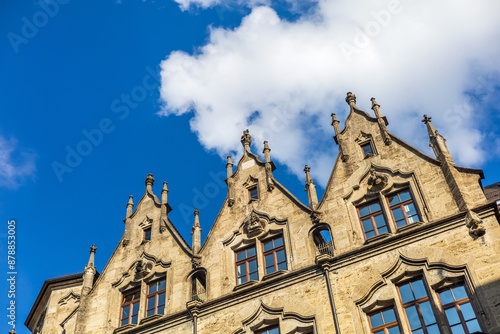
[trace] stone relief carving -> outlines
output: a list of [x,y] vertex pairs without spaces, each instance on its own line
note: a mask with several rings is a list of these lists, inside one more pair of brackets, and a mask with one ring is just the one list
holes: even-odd
[[389,181],[388,177],[385,175],[376,171],[373,167],[370,171],[370,175],[369,175],[367,183],[368,185],[368,189],[371,191],[380,191],[386,187]]
[[476,213],[470,210],[468,210],[466,217],[466,225],[469,229],[469,233],[474,235],[477,236],[481,236],[485,234],[486,230],[483,224],[483,222]]
[[260,217],[254,212],[252,212],[249,217],[246,218],[244,222],[244,230],[247,235],[255,235],[261,233],[264,229],[267,222],[266,220]]

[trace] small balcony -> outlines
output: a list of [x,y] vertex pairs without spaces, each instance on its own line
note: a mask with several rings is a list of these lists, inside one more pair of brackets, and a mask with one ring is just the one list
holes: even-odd
[[198,289],[192,291],[192,301],[198,301],[202,302],[202,303],[206,301],[206,291],[204,288],[200,287],[198,287]]
[[324,242],[316,244],[316,247],[317,255],[322,255],[324,254],[329,255],[333,257],[334,255],[334,250],[333,241],[328,241],[330,242]]

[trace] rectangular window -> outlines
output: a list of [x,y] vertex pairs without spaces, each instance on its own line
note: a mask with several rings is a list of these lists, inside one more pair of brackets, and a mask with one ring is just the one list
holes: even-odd
[[373,313],[368,316],[369,321],[370,325],[371,333],[378,334],[400,334],[401,332],[399,324],[394,311],[394,308],[390,308]]
[[373,149],[370,142],[363,144],[361,146],[363,152],[363,156],[365,157],[369,155],[373,155],[374,154]]
[[411,194],[409,190],[405,190],[400,192],[393,195],[387,197],[388,202],[392,216],[398,228],[399,228],[412,223],[420,220],[413,201]]
[[467,334],[481,331],[481,329],[467,293],[464,286],[461,285],[443,290],[438,294],[442,306],[445,313],[448,324],[451,329],[452,333],[465,333]]
[[138,324],[138,317],[140,301],[140,291],[138,290],[136,291],[127,293],[123,295],[122,305],[121,326],[129,324]]
[[280,236],[263,242],[263,246],[266,271],[266,274],[269,274],[279,270],[287,270],[286,258],[283,238],[284,237]]
[[151,240],[151,228],[148,228],[144,230],[144,240],[147,241]]
[[422,279],[420,279],[402,285],[398,287],[399,294],[401,299],[412,334],[438,334],[440,333],[424,283]]
[[250,201],[258,200],[259,198],[258,194],[258,190],[257,186],[254,186],[248,189],[249,193],[249,195]]
[[279,327],[277,326],[272,326],[274,327],[269,327],[263,330],[258,330],[260,331],[255,332],[255,334],[280,334]]
[[258,280],[258,270],[256,254],[256,250],[255,246],[239,251],[235,254],[236,258],[237,280],[237,284],[241,284],[251,280]]
[[380,234],[388,232],[388,229],[385,218],[382,211],[381,206],[379,201],[358,207],[358,212],[359,216],[364,232],[366,239],[368,239]]
[[148,285],[148,287],[146,317],[156,314],[164,314],[165,307],[166,287],[166,278],[163,278]]

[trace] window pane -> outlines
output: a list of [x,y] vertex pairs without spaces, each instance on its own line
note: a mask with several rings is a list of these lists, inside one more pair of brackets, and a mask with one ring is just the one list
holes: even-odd
[[274,272],[275,272],[275,267],[273,266],[269,266],[271,267],[267,267],[266,270],[266,274],[270,274]]
[[403,202],[411,199],[411,195],[410,195],[409,191],[406,191],[399,193],[399,195],[402,203]]
[[386,323],[386,324],[391,322],[396,321],[396,317],[395,316],[393,308],[382,312],[384,323]]
[[446,310],[445,309],[445,313],[447,318],[450,325],[454,325],[461,322],[460,321],[457,311],[454,307]]
[[278,266],[278,270],[287,270],[287,266],[286,262],[281,262],[283,263],[279,263]]
[[156,311],[154,309],[150,309],[148,310],[147,311],[147,315],[145,316],[149,316],[154,315],[154,311]]
[[241,284],[246,282],[247,280],[246,281],[246,276],[242,276],[244,277],[239,277],[238,280],[238,284]]
[[157,314],[159,314],[163,315],[164,313],[165,306],[164,305],[159,307],[158,306],[158,310]]
[[412,330],[415,329],[422,327],[421,323],[420,322],[418,314],[415,306],[410,306],[412,307],[407,307],[405,310],[407,315],[408,321]]
[[273,249],[273,245],[272,240],[271,241],[265,242],[264,245],[264,250],[265,252],[270,250]]
[[128,294],[130,295],[126,295],[124,298],[124,303],[126,303],[132,301],[133,295],[134,294]]
[[253,261],[249,261],[248,264],[249,268],[249,272],[253,272],[257,271],[257,261],[255,260],[251,260]]
[[472,319],[476,318],[476,317],[473,310],[471,305],[469,301],[468,303],[467,303],[460,305],[460,307],[463,316],[466,321]]
[[380,313],[378,313],[371,316],[370,315],[370,320],[372,328],[374,328],[383,325],[383,322],[382,317]]
[[241,261],[241,260],[245,259],[245,251],[240,251],[242,252],[238,252],[237,255],[236,259],[237,261]]
[[418,216],[416,215],[412,216],[409,216],[408,219],[408,223],[410,224],[415,222],[419,220]]
[[398,328],[397,326],[395,327],[389,328],[388,331],[389,334],[400,334],[399,326]]
[[165,303],[165,295],[166,297],[165,293],[162,293],[158,295],[158,305],[164,305]]
[[474,319],[475,320],[473,320],[466,322],[467,327],[469,331],[470,332],[472,333],[477,331],[481,331],[478,321]]
[[400,228],[407,225],[405,220],[403,219],[404,220],[397,221],[396,224],[398,228]]
[[374,218],[377,228],[379,228],[386,225],[385,219],[383,215],[377,215],[379,216],[375,216]]
[[398,207],[392,210],[392,211],[395,221],[398,221],[404,219],[404,216],[400,207]]
[[368,154],[373,154],[373,150],[372,149],[371,144],[366,144],[362,146],[363,152],[365,157]]
[[427,295],[422,279],[417,281],[411,282],[411,285],[413,289],[414,295],[416,299],[424,297],[428,296]]
[[459,286],[452,289],[452,290],[456,300],[459,300],[464,298],[468,298],[467,294],[465,290],[464,286]]
[[256,252],[255,247],[254,247],[247,249],[247,258],[248,258],[252,257],[256,255]]
[[377,202],[378,203],[374,203],[369,206],[372,213],[374,213],[381,210],[380,204]]
[[151,229],[147,229],[149,230],[145,230],[144,239],[147,240],[151,240]]
[[153,309],[155,306],[155,296],[148,298],[147,305],[147,309],[150,310],[148,309]]
[[157,284],[155,283],[149,286],[148,294],[150,294],[156,292]]
[[138,314],[139,308],[139,302],[132,304],[132,315],[134,315]]
[[445,290],[439,294],[442,304],[445,305],[454,301],[452,294],[450,290]]
[[374,231],[366,233],[366,238],[368,239],[374,237],[376,235]]
[[279,329],[277,328],[275,328],[270,330],[267,332],[270,334],[279,334]]
[[425,302],[420,304],[420,307],[421,311],[424,321],[425,325],[428,325],[436,323],[436,322],[431,306],[429,301],[427,301]]
[[280,262],[282,262],[286,261],[285,252],[284,250],[278,250],[280,251],[276,252],[277,260],[278,264]]
[[461,324],[458,325],[454,326],[451,327],[451,329],[453,334],[465,334],[465,332]]
[[373,334],[385,334],[384,330],[376,332]]
[[240,264],[242,265],[238,265],[237,269],[238,275],[239,277],[245,275],[246,275],[246,268],[245,264]]
[[129,312],[130,306],[127,306],[123,308],[122,313],[122,319],[126,318],[127,320],[127,324],[128,322]]
[[364,230],[365,231],[369,231],[373,230],[372,222],[370,218],[368,219],[366,219],[362,221],[363,226]]
[[360,216],[362,217],[366,215],[370,214],[370,212],[368,208],[368,206],[367,206],[360,208],[359,211]]
[[409,284],[405,284],[405,285],[399,287],[399,289],[403,303],[406,303],[414,300],[413,294],[412,292]]
[[138,320],[138,315],[134,315],[133,317],[132,315],[131,322],[133,324],[137,324]]
[[423,329],[419,329],[411,332],[413,333],[411,334],[424,334],[424,333]]
[[160,290],[158,291],[162,290],[166,288],[166,280],[164,279],[160,281],[159,284],[158,290]]
[[386,233],[388,232],[388,230],[386,226],[382,227],[378,229],[379,234]]
[[427,327],[427,330],[428,334],[440,334],[440,332],[437,324]]
[[256,272],[251,274],[250,275],[250,280],[258,280],[258,273]]
[[388,197],[389,204],[392,206],[393,205],[400,203],[399,197],[397,195],[396,193],[396,195]]
[[274,247],[276,248],[282,246],[283,246],[283,239],[284,238],[280,237],[274,240]]
[[123,326],[127,324],[128,324],[128,318],[124,319],[121,321],[121,326]]
[[417,214],[413,203],[409,203],[409,204],[404,205],[405,211],[407,214],[407,216],[412,216]]

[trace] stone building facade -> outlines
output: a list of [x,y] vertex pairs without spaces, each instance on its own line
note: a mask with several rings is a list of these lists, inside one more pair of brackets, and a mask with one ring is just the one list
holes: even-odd
[[303,204],[274,178],[269,145],[265,142],[262,161],[251,149],[251,136],[246,130],[241,139],[245,151],[235,169],[229,156],[227,162],[227,197],[205,241],[201,245],[199,211],[195,210],[191,247],[178,232],[169,218],[168,190],[165,182],[159,199],[152,191],[154,179],[151,173],[146,179],[146,192],[135,207],[131,196],[127,205],[124,234],[119,244],[99,276],[94,265],[95,246],[91,248],[91,256],[83,274],[46,281],[25,323],[32,333],[54,334],[171,333],[285,334],[432,333],[500,333],[500,227],[495,204],[487,201],[481,185],[482,171],[456,166],[443,138],[433,126],[430,117],[423,116],[435,158],[428,156],[389,132],[377,102],[372,98],[374,116],[357,108],[355,94],[348,93],[346,99],[350,112],[341,131],[339,119],[332,113],[332,122],[339,153],[323,196],[319,202],[309,167],[304,168],[308,203]]

